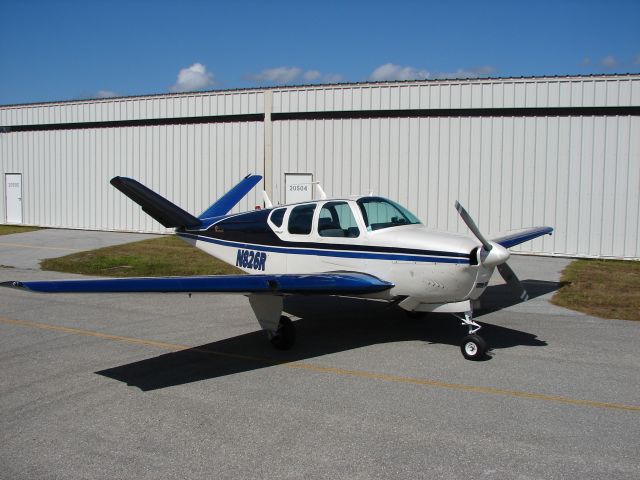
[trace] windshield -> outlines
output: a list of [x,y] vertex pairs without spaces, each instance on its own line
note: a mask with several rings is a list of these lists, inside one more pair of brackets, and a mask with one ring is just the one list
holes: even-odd
[[417,217],[403,207],[387,199],[376,197],[363,197],[357,201],[363,216],[364,221],[368,231],[373,231],[385,228],[413,224],[419,224],[421,223]]

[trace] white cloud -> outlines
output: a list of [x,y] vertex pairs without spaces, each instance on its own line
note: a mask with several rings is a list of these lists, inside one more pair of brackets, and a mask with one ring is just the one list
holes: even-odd
[[495,73],[496,69],[491,66],[482,66],[478,67],[474,67],[465,69],[459,69],[454,72],[441,72],[433,74],[433,78],[442,79],[451,79],[472,78],[476,78],[488,76]]
[[616,59],[613,55],[607,55],[606,57],[602,58],[601,63],[602,66],[606,68],[613,68],[617,66],[618,65],[618,61]]
[[189,92],[203,90],[215,85],[213,73],[209,72],[203,64],[199,63],[195,63],[189,67],[181,69],[178,74],[176,84],[170,87],[169,90],[173,92]]
[[416,68],[408,66],[403,67],[392,63],[389,63],[378,66],[369,76],[369,80],[376,81],[408,80],[422,79],[426,79],[430,77],[430,72],[425,70],[420,70]]
[[332,84],[335,83],[340,83],[344,81],[344,77],[342,75],[335,73],[327,73],[329,74],[325,74],[322,78],[322,82]]
[[303,77],[305,81],[309,81],[310,82],[318,79],[321,75],[320,71],[315,70],[311,70],[304,73]]
[[454,72],[434,72],[409,66],[401,66],[391,63],[387,63],[376,68],[369,77],[369,80],[376,81],[409,80],[418,80],[432,78],[436,79],[455,78],[472,78],[488,76],[496,72],[495,68],[487,65],[483,66],[460,69]]
[[278,84],[282,84],[293,83],[301,75],[302,71],[299,67],[276,67],[274,68],[266,69],[259,73],[254,75],[250,75],[249,79],[255,82],[264,82]]
[[474,67],[468,70],[467,71],[471,72],[479,76],[488,76],[493,74],[496,72],[496,68],[492,66],[487,65],[483,65],[485,66]]
[[107,90],[98,90],[93,96],[93,98],[101,99],[114,97],[118,97],[120,95],[119,94],[113,91]]
[[640,65],[640,55],[636,55],[633,62],[634,65]]
[[581,66],[587,66],[591,63],[591,59],[589,57],[585,57],[581,62]]
[[321,71],[313,69],[305,71],[298,67],[295,66],[291,67],[276,67],[266,69],[257,74],[248,75],[246,78],[253,82],[281,85],[286,84],[292,84],[300,82],[311,83],[315,82],[330,83],[338,83],[343,81],[343,76],[339,74],[333,73],[323,74]]

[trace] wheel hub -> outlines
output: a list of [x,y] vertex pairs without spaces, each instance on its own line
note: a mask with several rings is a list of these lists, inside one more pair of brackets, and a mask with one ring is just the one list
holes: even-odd
[[473,342],[467,342],[465,345],[465,351],[469,356],[473,356],[477,353],[478,349],[475,343]]

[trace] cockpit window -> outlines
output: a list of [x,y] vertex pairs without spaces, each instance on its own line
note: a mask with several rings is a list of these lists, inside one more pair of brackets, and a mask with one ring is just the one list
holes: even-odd
[[288,230],[290,234],[297,234],[306,235],[311,233],[313,216],[316,206],[315,204],[307,204],[305,205],[300,205],[293,208],[289,216],[288,225]]
[[357,226],[355,218],[348,203],[346,202],[326,202],[323,206],[320,212],[318,223],[318,232],[321,237],[341,237],[354,238],[359,236],[359,230]]
[[281,208],[274,210],[271,214],[271,215],[270,219],[273,224],[278,227],[282,226],[283,221],[286,210],[285,208]]
[[363,197],[357,201],[363,216],[364,221],[368,231],[373,231],[385,228],[413,224],[419,224],[421,223],[417,217],[401,206],[387,199],[376,197]]

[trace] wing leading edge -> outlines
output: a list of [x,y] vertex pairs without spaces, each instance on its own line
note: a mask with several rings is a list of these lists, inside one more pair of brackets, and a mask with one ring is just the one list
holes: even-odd
[[520,230],[506,235],[504,236],[492,239],[495,242],[506,248],[512,247],[546,234],[551,234],[554,228],[543,226],[531,228]]
[[177,292],[192,293],[261,293],[284,294],[310,294],[339,295],[373,293],[391,289],[394,285],[371,275],[353,272],[335,272],[333,273],[306,274],[256,275],[231,275],[209,276],[129,278],[87,280],[66,280],[21,282],[17,281],[1,282],[0,286],[15,288],[44,293],[161,293]]

